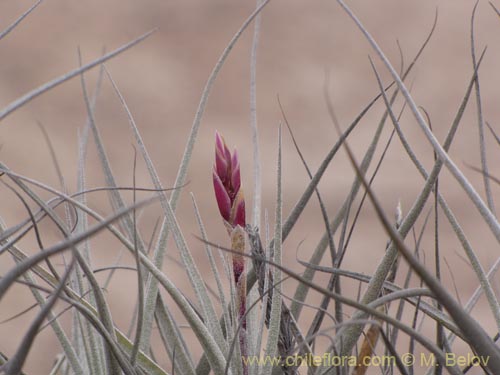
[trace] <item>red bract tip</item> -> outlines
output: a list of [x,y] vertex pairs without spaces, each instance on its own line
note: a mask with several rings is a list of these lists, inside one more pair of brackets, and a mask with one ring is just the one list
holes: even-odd
[[215,194],[221,216],[227,221],[231,220],[230,219],[231,206],[231,202],[226,190],[221,180],[217,174],[215,170],[213,172],[213,181]]
[[237,225],[245,227],[245,204],[242,191],[240,189],[241,185],[240,168],[238,154],[236,150],[231,154],[222,135],[216,131],[215,138],[215,161],[213,171],[213,181],[216,198],[221,215],[226,222],[233,228]]
[[240,166],[238,158],[237,151],[235,150],[232,157],[231,166],[231,186],[234,192],[236,193],[239,191],[241,184],[240,170]]

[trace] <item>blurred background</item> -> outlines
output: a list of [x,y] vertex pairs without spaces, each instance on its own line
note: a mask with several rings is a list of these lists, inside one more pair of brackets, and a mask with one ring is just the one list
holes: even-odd
[[[172,187],[203,88],[223,49],[255,7],[255,2],[211,0],[160,1],[100,0],[79,1],[47,0],[0,43],[0,108],[34,88],[78,66],[78,47],[86,63],[152,29],[159,28],[151,37],[106,64],[130,108],[165,187]],[[330,74],[330,90],[340,123],[345,129],[379,90],[367,56],[372,56],[386,84],[390,82],[388,74],[355,25],[334,0],[274,0],[264,9],[258,51],[257,74],[257,107],[262,166],[263,211],[268,212],[271,230],[274,222],[278,126],[282,121],[278,96],[308,164],[314,172],[338,137],[328,116],[323,95],[326,72]],[[444,140],[472,74],[470,32],[473,1],[455,0],[415,2],[388,0],[372,2],[353,0],[349,4],[396,67],[400,68],[399,42],[407,67],[431,29],[436,9],[439,14],[435,33],[410,78],[414,99],[428,111],[437,139]],[[189,168],[188,180],[176,214],[200,268],[206,269],[208,285],[214,285],[201,243],[192,235],[199,234],[189,193],[194,193],[211,240],[226,244],[227,239],[213,195],[211,176],[216,128],[223,134],[230,148],[238,148],[250,222],[252,199],[252,153],[249,104],[250,58],[253,26],[246,31],[230,55],[213,87]],[[29,103],[0,122],[0,160],[16,172],[60,189],[59,181],[38,122],[50,133],[69,191],[75,193],[79,135],[87,117],[80,79],[75,78]],[[134,143],[125,112],[106,77],[97,100],[95,116],[119,186],[131,186],[133,177]],[[477,53],[488,47],[480,72],[484,116],[494,129],[500,130],[499,82],[498,72],[500,19],[486,1],[479,1],[475,30]],[[424,183],[395,137],[373,186],[386,211],[392,216],[399,199],[406,214]],[[499,257],[499,246],[469,200],[447,171],[443,171],[440,186],[486,269]],[[371,274],[385,251],[387,237],[367,201],[354,233],[342,268]],[[468,300],[478,283],[457,240],[445,219],[441,218],[441,245],[443,257],[443,282],[453,290],[454,281],[462,303]],[[325,230],[317,200],[314,196],[284,245],[285,264],[298,272],[302,270],[295,257],[307,261]],[[449,155],[484,196],[482,177],[465,165],[480,166],[475,100],[471,100]],[[309,181],[287,131],[283,128],[283,213],[286,218]],[[331,164],[319,187],[332,218],[348,194],[354,174],[342,150]],[[106,292],[118,327],[126,331],[132,316],[136,276],[130,271],[117,271]],[[46,374],[60,348],[49,327],[40,333],[32,349],[25,369],[27,374]],[[371,110],[348,139],[361,161],[385,107],[380,103]],[[0,326],[0,351],[12,355],[36,311],[32,311]],[[92,239],[94,267],[112,266],[123,249],[110,234],[102,234]],[[412,146],[428,170],[433,166],[433,152],[414,120],[407,112],[400,121]],[[0,304],[0,321],[10,317],[33,304],[33,298],[23,285],[13,288]],[[9,228],[27,217],[24,207],[7,188],[0,186],[0,216]],[[4,29],[33,4],[30,0],[0,2],[0,29]],[[90,141],[87,162],[87,186],[94,187],[105,185],[94,143]],[[161,211],[158,205],[145,210],[140,217],[139,227],[145,239],[150,238]],[[184,270],[169,259],[163,269],[189,297],[193,295]],[[500,177],[499,146],[486,129],[490,173]],[[106,192],[89,194],[89,206],[106,216],[111,213]],[[430,224],[421,246],[427,264],[433,268],[433,230]],[[61,239],[59,231],[47,220],[40,225],[46,247]],[[484,300],[472,314],[488,328],[494,325]],[[139,158],[136,174],[138,187],[153,187],[144,164]],[[29,236],[20,245],[28,253],[39,251],[34,238]],[[98,68],[85,74],[89,92],[94,92]],[[345,281],[345,294],[356,299],[358,283]],[[3,274],[12,264],[3,255],[0,270]],[[173,241],[169,246],[169,256],[180,259]],[[386,143],[392,125],[388,122],[380,143]],[[158,352],[159,363],[169,368],[167,357]],[[305,325],[315,310],[307,309],[303,319]],[[120,264],[134,264],[126,252]],[[319,297],[312,292],[308,303],[318,303]],[[408,268],[404,265],[397,280],[401,282]],[[290,281],[284,289],[292,294],[295,285]],[[397,113],[402,106],[401,99],[394,105]],[[323,275],[317,275],[317,283],[328,279]],[[130,203],[133,194],[123,193]],[[419,220],[416,229],[420,230],[424,220]],[[500,190],[493,184],[495,198]],[[185,336],[194,339],[186,327]],[[48,200],[52,195],[39,191]]]

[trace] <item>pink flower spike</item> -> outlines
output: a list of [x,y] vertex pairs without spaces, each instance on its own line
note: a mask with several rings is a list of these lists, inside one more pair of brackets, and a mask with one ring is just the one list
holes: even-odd
[[225,221],[229,221],[231,212],[231,201],[227,192],[221,180],[217,174],[215,170],[213,172],[213,181],[215,193],[216,198],[219,209],[221,215]]
[[215,161],[213,171],[214,188],[217,201],[221,215],[227,224],[229,228],[234,228],[239,225],[245,227],[245,203],[241,189],[240,165],[237,151],[235,149],[232,154],[229,150],[222,135],[216,131],[215,136]]
[[[242,322],[242,328],[239,335],[241,352],[242,358],[246,356],[247,351],[246,330],[246,292],[245,259],[243,255],[245,251],[245,234],[244,229],[246,224],[245,213],[245,201],[241,187],[240,166],[238,155],[236,150],[231,154],[222,136],[216,130],[215,139],[215,162],[213,168],[213,181],[216,198],[220,213],[224,220],[225,225],[231,238],[232,260],[234,281],[237,288],[236,305],[238,317]],[[248,369],[243,362],[243,374],[248,375]]]

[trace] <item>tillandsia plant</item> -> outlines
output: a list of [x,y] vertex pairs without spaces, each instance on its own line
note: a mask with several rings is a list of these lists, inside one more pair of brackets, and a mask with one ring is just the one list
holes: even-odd
[[[149,37],[151,31],[97,58],[50,80],[0,107],[0,194],[0,374],[109,375],[287,375],[452,374],[500,374],[500,295],[494,288],[499,266],[500,226],[496,185],[500,178],[489,158],[499,155],[498,113],[490,96],[497,74],[489,52],[476,55],[474,27],[494,26],[487,19],[474,26],[474,14],[486,4],[477,1],[469,24],[461,18],[460,25],[470,25],[470,65],[458,76],[442,76],[464,87],[461,93],[425,84],[413,93],[407,87],[436,28],[438,18],[409,61],[402,51],[416,46],[401,46],[401,75],[344,0],[335,0],[371,44],[376,96],[364,104],[331,81],[324,82],[324,105],[339,135],[312,124],[308,140],[328,147],[316,170],[312,170],[294,137],[286,116],[286,101],[279,108],[307,177],[285,173],[290,164],[283,162],[281,126],[277,144],[276,179],[262,181],[258,117],[269,123],[266,112],[257,113],[257,92],[272,93],[274,81],[257,90],[258,14],[271,0],[256,0],[257,6],[226,45],[207,80],[191,128],[175,181],[162,181],[120,86],[104,64]],[[234,48],[249,28],[255,25],[250,64],[250,118],[253,152],[252,195],[248,225],[237,151],[228,148],[222,136],[215,132],[214,193],[228,237],[224,246],[209,243],[209,232],[192,192],[193,207],[212,273],[198,266],[183,227],[180,201],[202,129],[211,91],[231,51],[246,54],[245,48]],[[52,162],[38,159],[39,153],[24,137],[38,137],[38,133],[10,131],[10,126],[29,127],[23,117],[6,118],[73,77],[80,80],[87,118],[77,141],[76,181],[68,181],[57,157],[57,145],[70,140],[65,137],[52,144],[49,130],[40,125]],[[113,161],[107,153],[104,134],[132,133],[139,158],[130,168],[131,186],[116,183],[126,176],[113,174]],[[111,133],[101,132],[95,111],[105,79],[109,81],[127,120],[124,129],[112,125]],[[467,143],[466,160],[476,147],[481,165],[470,166],[482,183],[477,187],[472,173],[461,169],[452,156],[461,154],[455,138],[471,136],[470,115],[474,95],[479,143]],[[0,28],[0,45],[8,35],[10,48],[14,46],[16,30],[40,4],[56,7],[44,15],[56,14],[60,2],[33,1],[35,5]],[[287,101],[306,100],[298,116],[309,124],[324,113],[310,112],[306,96],[314,90],[315,80],[298,80],[305,90],[286,90]],[[326,42],[349,41],[353,32],[345,22],[335,22],[341,28],[321,39],[314,28],[314,40]],[[399,210],[395,226],[382,208],[401,195],[408,210],[404,215]],[[228,283],[213,256],[213,247],[232,248],[225,259],[231,269]],[[339,49],[332,56],[352,63],[352,73],[365,71],[355,53]],[[261,220],[266,194],[275,187],[275,218]],[[43,180],[58,176],[56,184],[38,181],[25,173],[42,162]],[[160,143],[168,136],[177,138],[177,120],[161,126]],[[350,182],[338,156],[345,150],[355,175]],[[92,97],[86,77],[93,67],[101,67]],[[295,202],[284,199],[289,182],[295,189],[307,184]],[[424,109],[436,92],[450,97],[441,106]],[[177,249],[183,274],[171,273],[171,252]],[[0,3],[3,24],[20,7]],[[50,329],[58,344],[48,347],[36,339]],[[343,83],[370,91],[365,75]],[[61,112],[64,125],[80,122],[82,114]],[[69,89],[54,104],[54,110],[72,103]],[[349,109],[336,116],[333,91]],[[137,185],[138,166],[145,164],[149,180]],[[436,113],[441,120],[437,134],[446,135],[441,143],[430,124]],[[5,54],[4,70],[16,66],[19,56]],[[317,197],[323,222],[315,221],[311,203]],[[422,141],[431,145],[435,155],[418,156]],[[98,186],[87,185],[98,167],[104,178]],[[124,290],[122,281],[129,278],[134,271],[136,288]],[[19,77],[29,79],[43,65],[35,61],[28,77],[21,68]],[[96,204],[105,193],[110,201],[108,213]],[[491,0],[489,11],[500,17],[499,0]],[[11,92],[18,92],[16,82],[1,74]],[[301,240],[323,230],[317,244]],[[158,90],[162,101],[171,99],[173,90]],[[34,160],[29,166],[18,162],[21,153]],[[374,6],[367,2],[361,8],[365,19]],[[291,267],[294,246],[299,269],[295,273]],[[265,21],[273,24],[281,14],[273,11]],[[367,212],[366,204],[372,204],[379,225],[371,222],[373,209]],[[405,33],[419,31],[425,20],[417,20],[417,31],[405,26]],[[346,115],[362,104],[348,126]],[[161,215],[154,229],[149,225],[160,209]],[[308,15],[325,9],[307,5]],[[442,1],[461,11],[459,1]],[[321,186],[328,186],[328,200],[322,198]],[[417,125],[422,137],[406,132]],[[263,43],[267,59],[280,56],[269,55],[269,43]],[[17,318],[32,313],[29,325]],[[146,206],[158,201],[160,207],[148,212]],[[130,160],[120,155],[120,171]],[[299,30],[301,42],[313,36]],[[184,60],[182,70],[198,66]],[[28,109],[37,119],[39,105]],[[28,27],[32,30],[51,32],[51,28]],[[217,284],[216,294],[208,287],[212,280]],[[24,289],[32,294],[33,304],[29,303]],[[107,264],[110,256],[116,255],[118,261]],[[478,286],[470,297],[468,292],[473,284]],[[240,10],[223,16],[240,16]],[[265,30],[280,33],[279,26]],[[381,112],[376,124],[373,111]],[[457,181],[440,177],[444,172]],[[323,178],[333,176],[333,186]],[[244,262],[248,254],[254,267]],[[265,150],[272,146],[266,136]],[[448,63],[458,60],[454,52]],[[462,102],[453,104],[457,93]],[[121,328],[129,320],[127,333]],[[215,23],[219,18],[201,19]],[[325,22],[332,23],[329,11]]]
[[[237,304],[236,308],[241,327],[239,336],[241,355],[246,356],[246,295],[245,258],[242,254],[245,249],[245,233],[244,229],[246,224],[245,213],[245,202],[242,188],[241,188],[240,165],[237,151],[236,149],[231,153],[225,142],[224,138],[216,131],[215,138],[215,163],[213,169],[213,179],[215,194],[219,210],[231,240],[231,249],[235,252],[231,253],[234,282],[236,287],[237,299]],[[244,361],[243,366],[245,374],[248,373]]]

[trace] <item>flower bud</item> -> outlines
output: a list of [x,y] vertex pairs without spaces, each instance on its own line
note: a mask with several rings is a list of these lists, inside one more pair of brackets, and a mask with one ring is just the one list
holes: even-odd
[[246,223],[245,216],[245,202],[243,192],[241,187],[240,167],[237,150],[231,153],[228,148],[223,137],[216,131],[215,150],[215,163],[213,169],[213,181],[215,194],[220,213],[229,229],[235,228],[238,225],[244,228]]

